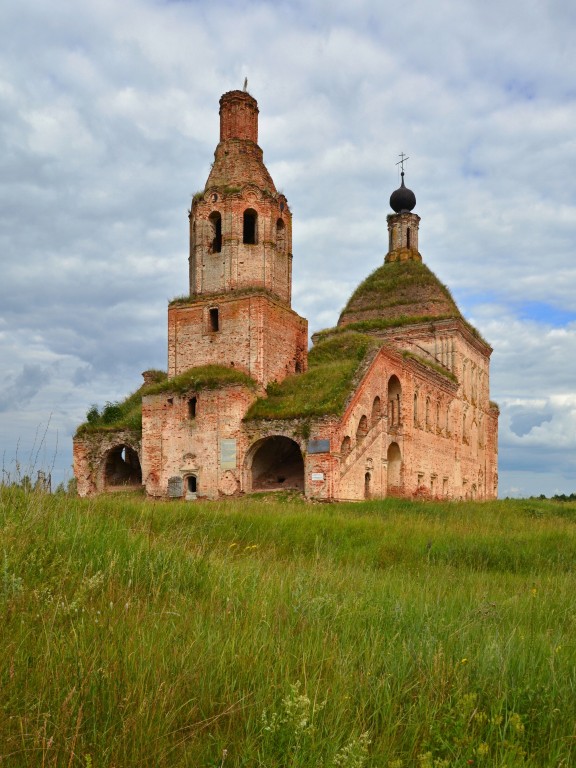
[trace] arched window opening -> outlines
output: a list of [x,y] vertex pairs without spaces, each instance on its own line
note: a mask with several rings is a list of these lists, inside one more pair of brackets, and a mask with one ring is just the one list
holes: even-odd
[[344,458],[350,454],[351,448],[351,440],[349,436],[346,436],[342,441],[340,453],[342,458]]
[[244,211],[243,222],[243,244],[257,244],[257,213],[252,209],[248,209]]
[[356,434],[356,440],[358,444],[364,439],[367,434],[368,430],[368,421],[366,415],[363,415],[360,420],[358,426]]
[[389,417],[389,426],[399,426],[401,422],[401,385],[397,375],[392,375],[389,380],[388,385],[388,395]]
[[218,308],[209,308],[209,327],[212,332],[216,332],[220,330],[219,316],[219,312]]
[[279,218],[276,224],[276,248],[279,253],[284,253],[286,249],[286,228],[283,220]]
[[115,488],[141,485],[142,481],[142,475],[140,463],[137,452],[129,446],[123,444],[116,447],[109,451],[106,457],[104,467],[104,484],[106,488]]
[[212,228],[212,253],[220,253],[222,248],[222,223],[221,214],[218,212],[213,212],[209,218]]
[[411,246],[411,231],[409,226],[406,231],[406,247],[409,249]]
[[380,397],[376,396],[373,402],[371,416],[371,423],[373,427],[376,423],[380,420],[381,416],[381,402]]
[[191,420],[196,418],[197,408],[197,397],[193,397],[188,400],[188,416]]

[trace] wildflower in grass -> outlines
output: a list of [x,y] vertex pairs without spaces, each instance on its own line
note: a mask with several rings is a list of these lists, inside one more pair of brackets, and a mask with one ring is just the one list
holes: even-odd
[[343,747],[337,752],[333,759],[332,764],[335,768],[362,768],[367,760],[369,743],[371,743],[366,731],[357,738],[352,739]]
[[483,711],[479,711],[474,713],[474,719],[477,724],[481,726],[488,722],[488,718],[487,714]]
[[479,744],[479,745],[476,749],[476,753],[478,757],[482,758],[487,756],[489,753],[489,745],[485,742],[483,742]]
[[536,587],[532,587],[531,592],[532,597],[535,598],[537,595],[537,589]]
[[466,665],[468,663],[468,659],[465,657],[466,658],[462,658],[460,664],[462,665]]
[[503,720],[503,716],[499,714],[498,715],[494,715],[491,719],[491,724],[496,726],[500,726],[502,724]]
[[522,723],[520,715],[517,713],[513,713],[509,719],[509,724],[514,730],[518,735],[523,735],[525,728],[523,723]]

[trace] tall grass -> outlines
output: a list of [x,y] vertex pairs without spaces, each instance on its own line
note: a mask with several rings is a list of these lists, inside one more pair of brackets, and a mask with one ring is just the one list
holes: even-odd
[[136,495],[115,495],[90,501],[5,488],[0,490],[0,601],[3,613],[0,649],[0,766],[208,766],[441,768],[451,766],[571,766],[575,760],[576,669],[575,628],[576,505],[534,500],[448,505],[388,500],[355,505],[314,506],[288,496],[268,495],[227,503],[152,503]]

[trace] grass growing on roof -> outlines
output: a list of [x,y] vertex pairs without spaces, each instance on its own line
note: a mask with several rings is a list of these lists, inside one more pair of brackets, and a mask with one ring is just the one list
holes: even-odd
[[142,427],[142,396],[149,393],[159,383],[166,379],[166,372],[156,370],[147,372],[155,379],[151,384],[144,384],[121,401],[107,402],[100,410],[97,405],[92,405],[87,413],[87,420],[79,426],[76,432],[76,436],[99,432],[113,431],[127,429],[141,431]]
[[413,289],[427,287],[440,290],[441,295],[454,308],[454,316],[460,317],[460,313],[454,300],[449,290],[425,264],[415,261],[409,260],[401,262],[394,262],[382,265],[370,274],[358,287],[352,295],[343,312],[353,311],[358,304],[363,309],[375,309],[388,306],[396,306],[405,303],[414,303]]
[[242,384],[252,389],[256,387],[254,380],[242,371],[219,365],[205,365],[192,368],[177,376],[158,383],[149,388],[146,394],[157,394],[163,392],[173,392],[181,395],[192,390],[197,391],[205,389],[209,390],[232,384]]
[[157,372],[156,382],[145,384],[122,401],[108,403],[100,410],[93,405],[87,414],[87,421],[78,427],[76,436],[92,433],[130,429],[142,432],[142,396],[165,392],[173,392],[179,394],[192,390],[213,389],[231,384],[243,384],[253,390],[256,386],[254,380],[241,371],[218,365],[207,365],[193,368],[169,380],[164,372]]
[[245,420],[262,418],[266,419],[307,417],[341,413],[352,387],[355,375],[369,351],[380,346],[373,338],[356,332],[348,332],[316,344],[310,352],[308,362],[309,368],[307,372],[288,377],[279,384],[274,383],[267,386],[267,398],[261,398],[254,403],[246,415]]

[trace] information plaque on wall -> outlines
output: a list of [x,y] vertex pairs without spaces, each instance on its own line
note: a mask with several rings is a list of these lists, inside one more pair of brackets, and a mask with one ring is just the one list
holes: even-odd
[[174,476],[168,479],[168,496],[171,498],[178,498],[182,497],[183,493],[183,481],[181,477],[177,476]]
[[308,446],[307,450],[309,454],[329,453],[330,449],[330,441],[326,439],[312,439],[308,441]]
[[237,448],[236,439],[220,439],[220,465],[222,470],[235,469],[236,467],[236,463],[237,459],[236,454]]

